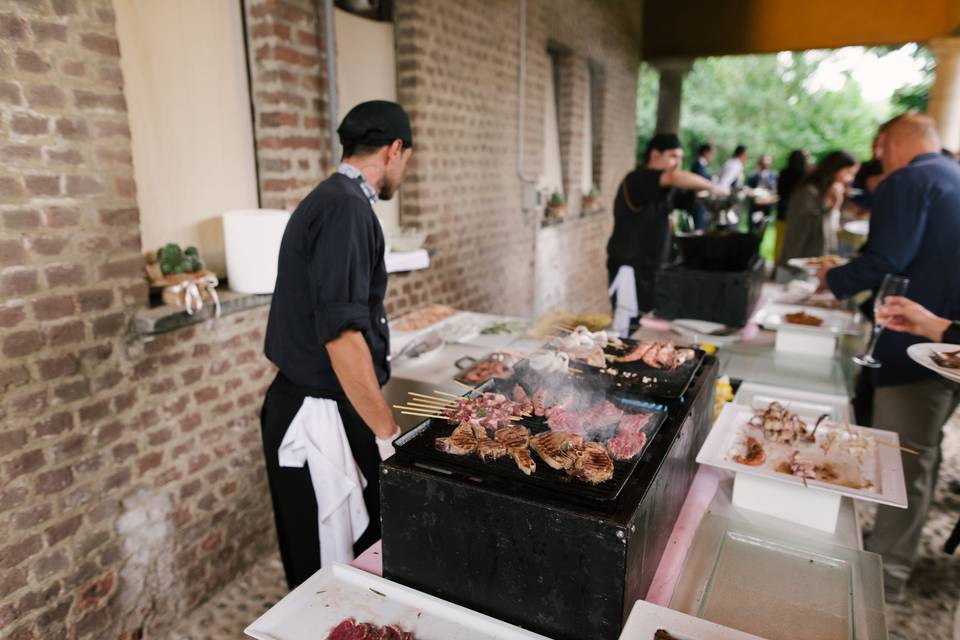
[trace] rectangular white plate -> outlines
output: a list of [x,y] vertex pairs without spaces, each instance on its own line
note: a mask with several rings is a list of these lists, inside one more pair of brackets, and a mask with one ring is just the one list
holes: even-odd
[[246,634],[259,640],[323,640],[334,626],[344,619],[352,617],[359,622],[370,622],[378,625],[397,624],[420,640],[549,640],[544,637],[349,566],[336,564],[319,571],[273,606],[245,630]]
[[850,406],[849,399],[845,396],[811,392],[771,385],[767,385],[751,382],[744,382],[739,387],[733,401],[736,404],[751,406],[756,409],[766,408],[772,402],[776,401],[799,414],[808,415],[821,415],[828,412],[834,420],[844,421],[850,419]]
[[[905,508],[907,504],[902,462],[898,435],[894,432],[854,426],[853,429],[873,437],[878,443],[873,449],[876,455],[866,458],[862,467],[864,477],[872,481],[874,486],[863,489],[855,489],[821,481],[808,479],[805,486],[810,489],[827,491],[854,498]],[[771,462],[758,466],[739,464],[730,459],[730,451],[738,447],[744,436],[744,427],[754,414],[754,408],[731,403],[726,405],[710,431],[704,444],[697,456],[697,462],[739,473],[745,473],[803,486],[803,479],[792,475],[778,472],[768,466]],[[815,423],[817,416],[797,412],[808,424]],[[881,440],[892,446],[880,445]]]
[[[754,322],[769,330],[787,330],[824,335],[858,335],[862,333],[860,325],[856,322],[853,314],[849,312],[823,309],[813,309],[796,305],[790,305],[771,303],[761,308],[754,317]],[[823,319],[823,324],[819,326],[800,325],[787,322],[785,318],[787,313],[803,312]]]
[[663,629],[680,640],[764,640],[763,638],[688,615],[684,613],[639,600],[635,604],[618,640],[652,640],[657,630]]

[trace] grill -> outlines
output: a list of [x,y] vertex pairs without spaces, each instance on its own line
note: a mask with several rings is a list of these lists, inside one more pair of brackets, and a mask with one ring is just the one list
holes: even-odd
[[[677,399],[682,397],[702,365],[705,355],[703,350],[694,348],[695,356],[674,369],[656,369],[640,361],[624,363],[611,362],[607,368],[617,369],[622,374],[616,376],[601,372],[601,368],[591,366],[581,362],[571,363],[578,369],[584,371],[587,376],[600,379],[602,385],[606,385],[611,393],[621,392],[625,394],[664,399]],[[623,339],[625,346],[619,349],[609,346],[604,350],[610,354],[622,357],[640,342],[630,339]],[[631,377],[624,377],[622,373],[629,373]]]
[[[449,436],[455,427],[445,420],[429,418],[396,440],[394,446],[398,455],[445,470],[456,470],[473,475],[503,489],[511,490],[520,485],[563,494],[578,499],[606,502],[615,500],[646,451],[666,417],[666,413],[660,405],[609,395],[608,400],[626,413],[648,412],[652,415],[644,430],[646,441],[639,453],[627,461],[614,461],[614,473],[611,479],[593,486],[560,470],[553,469],[533,454],[538,467],[532,475],[526,476],[509,456],[487,462],[482,461],[476,454],[456,455],[436,450],[435,438]],[[516,381],[489,380],[468,396],[487,391],[509,394]],[[531,417],[515,423],[527,427],[532,435],[550,430],[544,417]]]

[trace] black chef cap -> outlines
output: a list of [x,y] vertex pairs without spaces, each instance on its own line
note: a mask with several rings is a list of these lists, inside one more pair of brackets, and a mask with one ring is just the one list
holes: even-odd
[[404,149],[412,146],[412,136],[409,118],[402,106],[395,102],[376,100],[358,104],[349,111],[342,121],[337,131],[342,145],[346,147],[364,146],[369,147],[378,147],[391,144],[398,139],[402,141]]
[[649,142],[647,148],[648,153],[653,150],[664,151],[679,148],[682,146],[678,135],[674,133],[656,133]]

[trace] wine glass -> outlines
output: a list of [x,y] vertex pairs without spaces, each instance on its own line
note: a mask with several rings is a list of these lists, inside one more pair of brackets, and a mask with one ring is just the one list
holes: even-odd
[[905,296],[909,283],[909,278],[886,274],[874,301],[874,323],[872,335],[866,353],[851,358],[856,364],[871,368],[880,368],[883,364],[872,356],[880,335],[885,328],[878,320],[878,310],[888,296]]

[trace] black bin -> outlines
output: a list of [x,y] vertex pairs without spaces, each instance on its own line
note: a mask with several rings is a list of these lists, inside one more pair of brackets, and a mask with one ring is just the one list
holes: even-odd
[[759,300],[764,279],[764,261],[756,255],[748,269],[736,271],[716,271],[690,268],[683,265],[670,266],[657,271],[655,289],[655,309],[657,316],[668,319],[685,318],[715,322],[730,326],[744,326],[755,310]]

